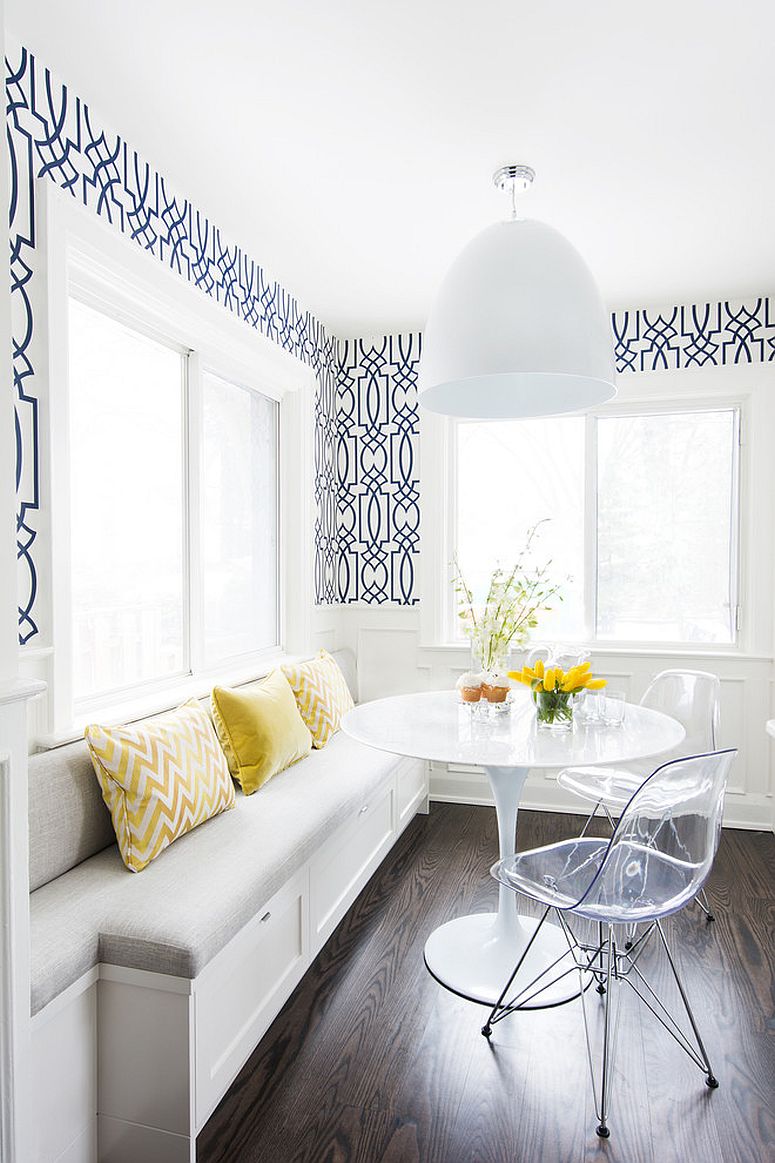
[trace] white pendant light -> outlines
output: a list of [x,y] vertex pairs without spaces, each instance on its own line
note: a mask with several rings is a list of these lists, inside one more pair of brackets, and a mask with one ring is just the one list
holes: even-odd
[[497,187],[512,191],[512,219],[491,225],[473,239],[453,263],[443,280],[426,325],[418,380],[419,400],[429,410],[457,417],[491,419],[546,415],[586,410],[615,396],[611,322],[593,277],[585,261],[565,237],[549,225],[517,216],[517,191],[528,189],[535,175],[531,167],[512,165],[500,168],[493,177]]

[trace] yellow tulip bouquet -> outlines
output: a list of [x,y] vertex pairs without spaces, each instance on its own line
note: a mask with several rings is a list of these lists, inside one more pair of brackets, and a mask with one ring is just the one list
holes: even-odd
[[606,684],[606,679],[593,677],[590,662],[585,662],[572,667],[565,672],[559,667],[545,664],[542,659],[538,659],[532,668],[525,665],[521,671],[509,672],[509,677],[530,687],[536,708],[539,726],[563,729],[569,729],[572,725],[573,712],[572,697],[586,690],[594,691],[602,689]]

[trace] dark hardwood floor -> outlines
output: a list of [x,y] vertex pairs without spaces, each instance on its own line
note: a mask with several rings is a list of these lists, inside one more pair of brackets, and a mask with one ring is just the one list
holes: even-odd
[[[773,1002],[775,839],[772,834],[725,830],[709,887],[718,919],[709,926],[694,906],[668,921],[668,930],[721,1087],[715,1091],[629,990],[622,989],[608,1142],[596,1136],[579,1001],[554,1009],[514,1015],[496,1026],[490,1047],[480,1033],[484,1009],[445,992],[425,971],[422,953],[427,934],[448,918],[494,907],[498,889],[487,873],[498,852],[494,809],[440,804],[415,819],[311,967],[198,1138],[199,1163],[607,1163],[772,1163],[775,1158],[775,1020]],[[525,811],[520,814],[518,847],[529,847],[577,833],[581,818]],[[649,955],[656,976],[666,981],[655,949]]]

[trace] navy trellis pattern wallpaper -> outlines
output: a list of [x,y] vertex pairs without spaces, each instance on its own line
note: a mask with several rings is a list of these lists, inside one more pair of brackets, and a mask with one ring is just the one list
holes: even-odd
[[671,307],[665,310],[616,311],[612,317],[616,372],[684,369],[775,361],[775,303],[766,297],[745,301],[730,301]]
[[230,240],[117,134],[107,129],[85,104],[23,48],[13,61],[6,61],[7,120],[11,162],[10,246],[17,464],[17,543],[23,581],[19,612],[19,641],[29,643],[39,635],[37,545],[41,528],[41,477],[39,459],[39,393],[36,389],[33,340],[35,324],[31,290],[37,275],[35,212],[36,191],[41,180],[49,180],[239,318],[312,366],[319,380],[315,411],[316,599],[322,602],[336,602],[336,554],[335,391],[338,347],[336,339],[248,254]]
[[[31,292],[36,275],[35,196],[39,181],[48,179],[245,322],[302,359],[315,370],[318,386],[315,404],[315,595],[318,602],[416,603],[420,520],[416,379],[422,339],[418,333],[338,341],[247,253],[230,240],[118,135],[108,130],[84,103],[23,48],[7,66],[7,112],[11,165],[10,243],[18,498],[17,537],[22,579],[19,614],[20,642],[33,644],[41,635],[38,596],[39,541],[46,498],[42,497],[33,338],[35,325]],[[618,373],[697,368],[775,360],[775,308],[768,298],[616,312],[611,318]]]
[[341,602],[412,604],[416,602],[415,563],[419,545],[420,516],[417,441],[419,428],[416,383],[421,347],[420,334],[384,336],[376,340],[355,339],[341,342],[336,405],[338,595]]

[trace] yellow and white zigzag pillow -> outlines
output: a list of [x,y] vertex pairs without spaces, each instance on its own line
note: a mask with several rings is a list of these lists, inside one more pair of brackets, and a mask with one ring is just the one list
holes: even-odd
[[322,649],[317,658],[298,664],[285,664],[281,667],[293,690],[300,713],[312,736],[313,747],[321,749],[339,728],[343,715],[355,705],[343,674],[335,659]]
[[121,855],[129,870],[140,871],[176,839],[211,817],[235,805],[235,793],[227,762],[208,715],[197,702],[192,701],[164,715],[121,727],[87,726],[85,736],[103,797],[110,811]]

